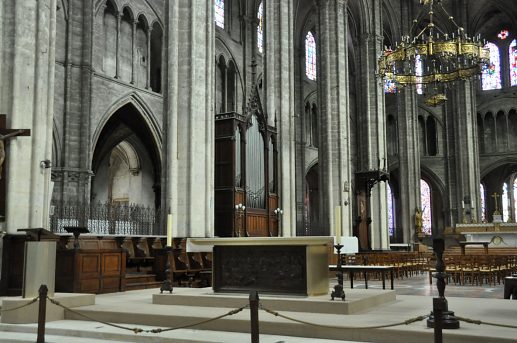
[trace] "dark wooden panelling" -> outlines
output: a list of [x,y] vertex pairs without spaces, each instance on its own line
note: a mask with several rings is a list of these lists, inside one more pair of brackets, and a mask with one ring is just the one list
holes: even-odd
[[[115,237],[93,238],[88,237],[84,239],[80,239],[80,249],[58,249],[56,259],[56,291],[61,292],[71,292],[102,293],[124,291],[125,287],[126,261],[126,251],[120,248],[116,248],[118,244]],[[104,246],[106,249],[99,249]]]
[[260,237],[269,236],[268,227],[268,218],[266,210],[256,209],[247,210],[246,221],[246,231],[248,236],[253,237]]

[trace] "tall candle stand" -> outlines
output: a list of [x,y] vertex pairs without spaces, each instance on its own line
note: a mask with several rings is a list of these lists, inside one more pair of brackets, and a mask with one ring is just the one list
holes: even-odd
[[344,302],[345,298],[345,294],[343,288],[343,274],[341,262],[341,254],[340,250],[342,249],[343,245],[339,244],[337,244],[333,246],[337,250],[338,256],[336,272],[337,282],[338,282],[334,287],[334,289],[331,294],[331,299],[334,300],[334,298],[338,298],[340,297]]
[[163,293],[163,291],[169,291],[171,294],[173,290],[172,282],[173,284],[173,280],[170,261],[173,258],[172,253],[173,250],[171,246],[166,246],[165,249],[166,258],[165,273],[165,278],[161,287],[160,288],[160,293]]

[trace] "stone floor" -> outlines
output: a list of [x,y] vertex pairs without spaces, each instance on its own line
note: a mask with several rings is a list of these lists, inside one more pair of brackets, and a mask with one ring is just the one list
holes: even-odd
[[[194,329],[183,329],[157,334],[146,333],[137,335],[96,322],[69,320],[46,323],[46,342],[62,343],[71,341],[81,343],[120,342],[183,342],[188,343],[207,342],[250,342],[250,334],[245,332],[249,326],[249,311],[245,310],[237,315],[216,322],[213,327],[207,326],[204,330]],[[384,329],[368,330],[323,328],[297,323],[260,311],[260,343],[313,343],[356,342],[409,343],[433,342],[433,330],[426,327],[425,321]],[[349,315],[321,314],[310,313],[290,312],[283,313],[308,322],[339,326],[364,326],[398,322],[420,315],[428,314],[432,306],[432,297],[437,294],[435,285],[430,285],[428,275],[420,275],[409,278],[395,281],[397,300],[364,313]],[[133,314],[134,319],[128,320],[128,326],[133,327],[152,328],[139,323],[138,318],[144,316],[156,316],[157,320],[170,320],[167,326],[173,326],[185,321],[197,321],[227,312],[228,309],[202,307],[153,305],[151,299],[159,290],[146,290],[100,295],[96,296],[96,305],[83,307],[81,311],[97,316],[103,311],[116,322],[118,310]],[[449,307],[459,316],[517,326],[517,301],[503,299],[503,285],[463,286],[448,284],[445,292],[449,302]],[[462,323],[460,330],[451,330],[444,333],[444,342],[455,343],[517,342],[517,329]],[[0,342],[35,342],[35,324],[20,325],[0,324]],[[380,281],[370,280],[368,284],[370,289],[382,289]],[[354,280],[354,290],[364,289],[364,281]],[[349,283],[345,279],[345,293],[349,288]],[[335,285],[335,279],[330,279],[330,284]]]
[[[498,283],[490,285],[486,284],[480,285],[470,285],[472,284],[461,285],[452,283],[446,284],[445,295],[447,297],[491,298],[496,299],[502,299],[504,292],[504,286],[502,283]],[[409,278],[397,279],[395,281],[395,289],[397,295],[417,295],[433,297],[438,295],[438,293],[434,278],[431,285],[429,282],[429,276],[426,274],[420,274]],[[369,280],[368,285],[369,288],[382,289],[381,281]],[[365,287],[364,281],[360,280],[354,280],[354,288],[364,289]],[[331,279],[331,286],[336,283],[336,279]],[[345,286],[349,284],[345,277]]]

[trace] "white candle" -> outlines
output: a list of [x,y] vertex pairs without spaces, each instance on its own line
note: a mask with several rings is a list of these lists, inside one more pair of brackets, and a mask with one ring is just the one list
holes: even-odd
[[335,229],[336,243],[339,244],[340,244],[341,231],[341,206],[336,206],[335,209]]
[[166,245],[170,247],[171,245],[172,247],[172,214],[168,214],[167,219],[167,243]]
[[462,209],[466,208],[465,207],[464,200],[462,200]]

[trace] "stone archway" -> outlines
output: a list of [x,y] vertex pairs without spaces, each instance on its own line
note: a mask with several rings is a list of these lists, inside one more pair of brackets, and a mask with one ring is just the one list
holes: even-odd
[[91,202],[136,204],[142,206],[160,208],[160,184],[161,166],[159,149],[151,132],[139,111],[131,104],[126,104],[116,111],[105,124],[97,140],[92,161],[92,170],[94,174],[91,187]]

